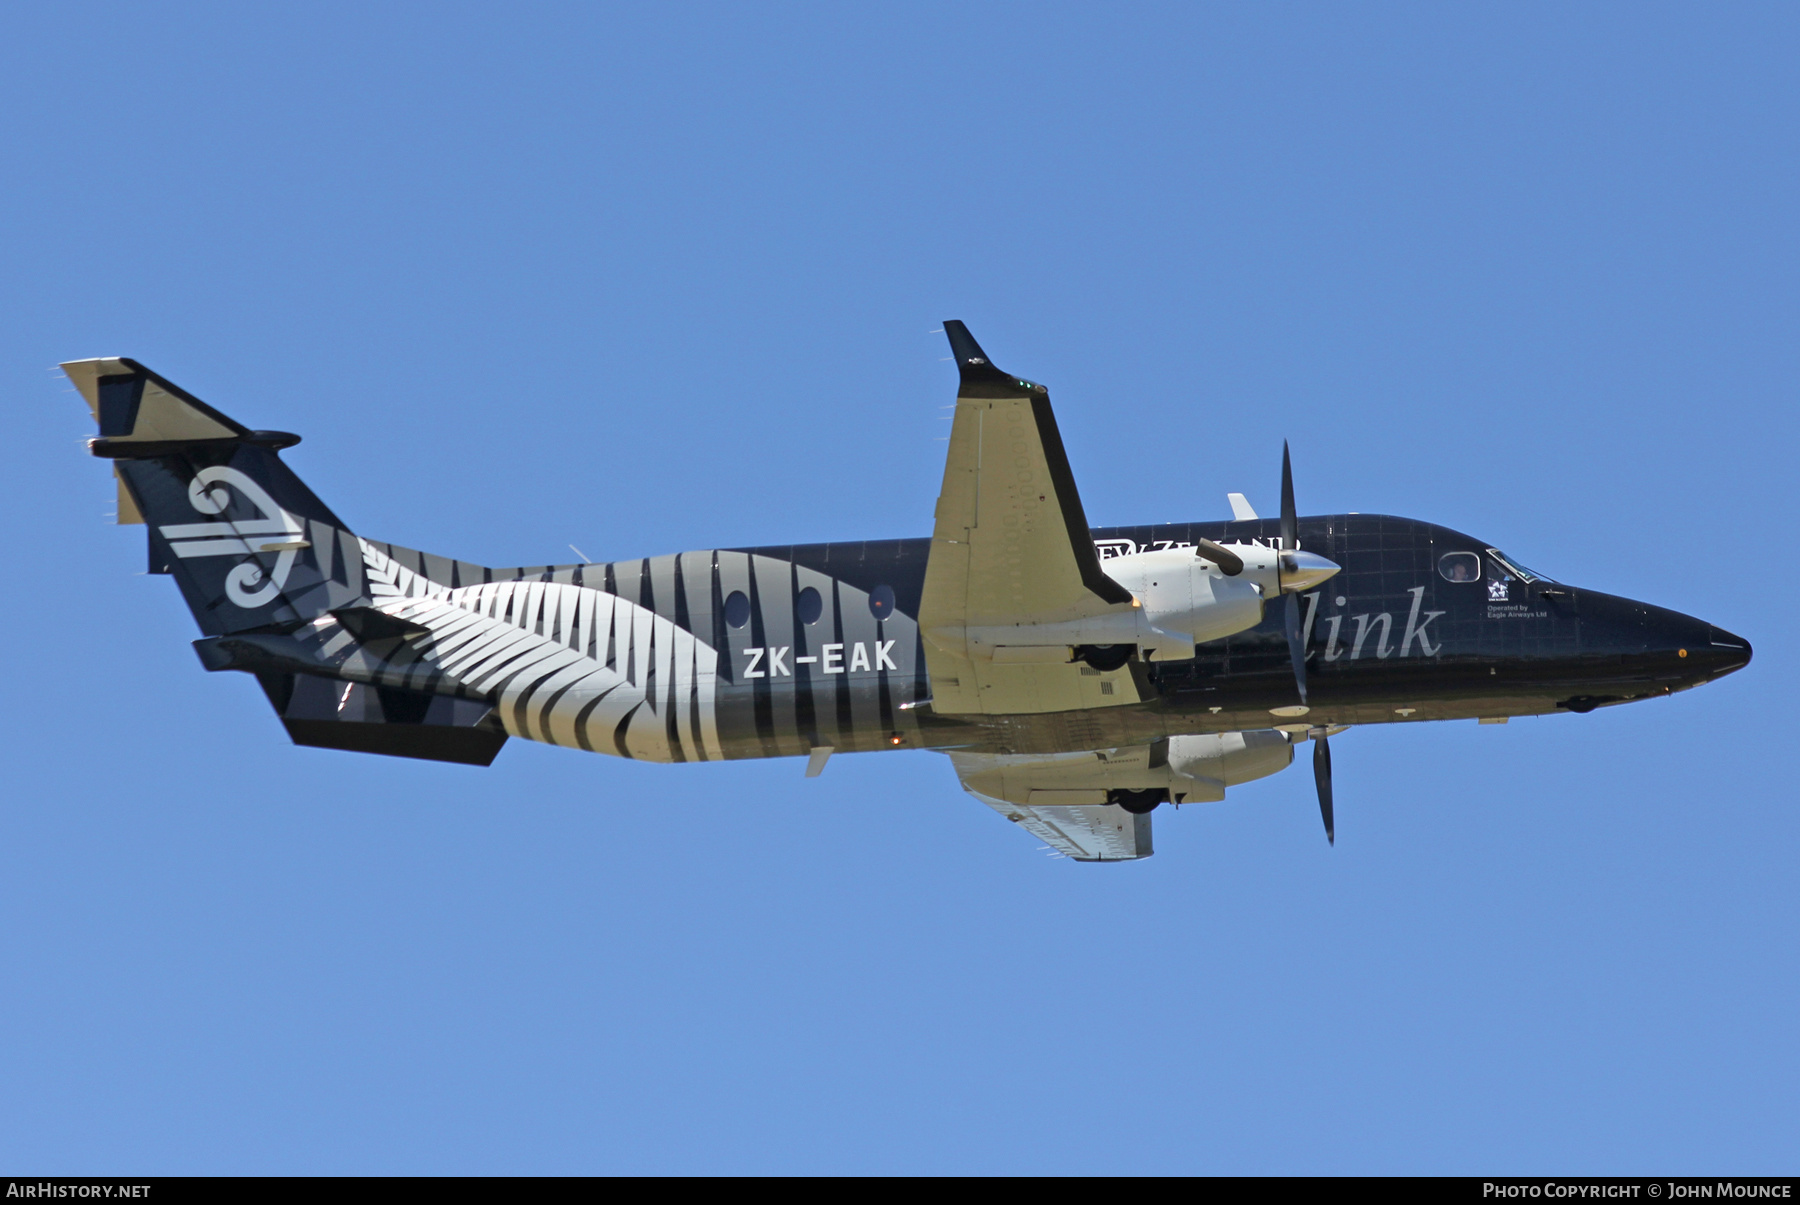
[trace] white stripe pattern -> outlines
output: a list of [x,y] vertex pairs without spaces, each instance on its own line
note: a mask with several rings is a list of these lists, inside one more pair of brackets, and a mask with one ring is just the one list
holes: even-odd
[[434,673],[490,699],[508,733],[528,739],[660,762],[722,759],[715,708],[717,653],[710,645],[654,612],[605,592],[567,584],[540,581],[500,582],[457,588],[443,587],[407,569],[368,543],[360,540],[372,602],[379,611],[428,630],[405,643],[420,658],[407,680],[420,683]]

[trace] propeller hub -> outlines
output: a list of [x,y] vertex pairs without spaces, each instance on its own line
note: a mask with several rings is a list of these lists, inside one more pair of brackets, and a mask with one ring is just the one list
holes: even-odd
[[1312,589],[1340,572],[1341,566],[1317,554],[1301,550],[1284,550],[1279,553],[1279,570],[1281,591],[1285,593],[1302,593]]

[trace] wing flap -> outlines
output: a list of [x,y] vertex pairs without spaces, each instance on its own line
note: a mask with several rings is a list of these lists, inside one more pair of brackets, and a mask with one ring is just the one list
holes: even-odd
[[1151,815],[1130,813],[1121,808],[1101,803],[1038,805],[1036,796],[1091,794],[1086,792],[1033,792],[1034,802],[1028,805],[1015,804],[971,791],[975,797],[1058,852],[1076,861],[1120,861],[1146,858],[1153,854]]
[[1170,781],[1166,765],[1152,766],[1151,748],[1145,745],[1128,748],[1034,756],[953,752],[949,755],[965,790],[1063,855],[1081,861],[1114,861],[1144,858],[1153,854],[1151,817],[1107,803],[1111,788],[1141,789]]

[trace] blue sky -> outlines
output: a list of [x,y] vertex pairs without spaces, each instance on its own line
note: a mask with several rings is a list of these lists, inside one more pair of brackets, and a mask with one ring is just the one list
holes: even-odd
[[[3,445],[10,654],[0,826],[0,1169],[22,1172],[1791,1172],[1800,1153],[1793,737],[1777,702],[1793,679],[1797,141],[1795,9],[1772,5],[761,6],[106,6],[14,6],[0,36]],[[288,461],[360,534],[497,565],[723,546],[927,534],[941,468],[947,317],[964,318],[1000,364],[1050,385],[1089,515],[1098,524],[1225,517],[1227,490],[1274,508],[1282,438],[1292,440],[1301,512],[1396,512],[1469,530],[1559,579],[1696,613],[1755,642],[1750,670],[1672,700],[1534,720],[1356,729],[1335,740],[1338,846],[1326,847],[1304,766],[1158,821],[1156,858],[1124,867],[1053,862],[962,792],[944,759],[920,753],[838,758],[814,781],[797,760],[663,768],[513,742],[487,771],[291,747],[250,678],[201,672],[192,622],[168,580],[142,576],[142,529],[109,527],[110,481],[79,443],[92,428],[55,362],[131,355],[247,423],[303,433]]]

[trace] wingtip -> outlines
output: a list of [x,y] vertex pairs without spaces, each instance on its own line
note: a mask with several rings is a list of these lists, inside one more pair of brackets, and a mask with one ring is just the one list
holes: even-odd
[[948,338],[962,381],[981,381],[1010,380],[1007,374],[995,367],[963,321],[958,320],[944,320],[943,329]]

